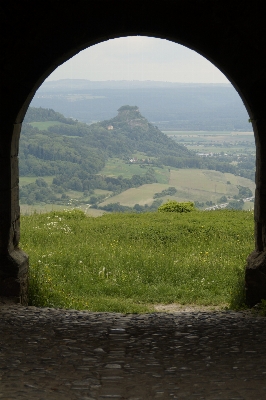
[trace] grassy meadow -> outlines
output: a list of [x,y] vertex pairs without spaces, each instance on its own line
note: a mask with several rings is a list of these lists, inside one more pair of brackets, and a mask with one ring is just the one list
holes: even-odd
[[135,188],[130,188],[119,194],[111,197],[100,204],[100,206],[106,205],[106,204],[119,202],[120,204],[129,206],[133,207],[136,204],[144,205],[146,204],[151,205],[155,199],[153,197],[155,193],[160,192],[165,189],[166,189],[170,186],[168,185],[156,183],[151,184],[145,184],[139,187]]
[[[22,186],[27,185],[31,183],[35,183],[35,182],[38,177],[34,176],[24,176],[19,178],[20,186]],[[47,184],[51,185],[53,181],[54,176],[42,176],[41,178],[46,181]]]
[[238,307],[243,301],[243,283],[245,260],[254,247],[253,236],[253,213],[246,211],[218,211],[182,213],[108,214],[96,218],[88,217],[80,210],[67,210],[21,217],[21,247],[30,257],[30,305],[41,306],[71,308],[98,311],[131,313],[154,311],[154,305],[175,303],[205,305],[222,305],[230,307]]
[[39,129],[40,130],[48,130],[49,127],[56,125],[65,125],[65,124],[59,121],[42,121],[40,122],[31,122],[30,125],[32,125],[34,127]]
[[[121,175],[125,178],[130,178],[134,175],[144,176],[147,171],[150,167],[149,165],[145,165],[125,162],[124,160],[117,158],[108,159],[104,168],[100,172],[100,174],[108,176],[117,177]],[[162,184],[167,184],[169,180],[169,168],[164,166],[163,168],[153,167],[157,181]],[[137,156],[140,158],[147,158],[144,154],[142,156],[138,153]]]

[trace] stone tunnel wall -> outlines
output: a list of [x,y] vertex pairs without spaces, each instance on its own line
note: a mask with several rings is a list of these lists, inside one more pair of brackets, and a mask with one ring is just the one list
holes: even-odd
[[257,160],[255,218],[256,251],[250,256],[247,271],[247,299],[250,305],[266,296],[266,263],[264,259],[266,243],[266,176],[265,172],[266,136],[265,97],[266,83],[266,29],[262,0],[231,1],[219,0],[157,0],[96,0],[92,1],[82,0],[71,1],[59,0],[46,0],[45,2],[10,0],[0,5],[0,80],[1,90],[0,181],[0,295],[14,296],[26,304],[27,298],[27,257],[18,247],[19,237],[18,163],[17,159],[20,128],[27,108],[37,89],[55,68],[74,55],[89,46],[111,38],[133,35],[142,35],[163,38],[182,44],[197,51],[208,59],[222,71],[232,83],[242,99],[253,122],[257,148]]

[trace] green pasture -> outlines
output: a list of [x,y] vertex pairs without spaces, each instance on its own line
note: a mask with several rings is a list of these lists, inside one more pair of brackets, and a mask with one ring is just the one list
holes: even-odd
[[155,193],[161,192],[162,190],[167,189],[170,185],[155,183],[151,184],[146,184],[141,186],[137,188],[131,188],[115,196],[111,197],[105,201],[100,204],[100,206],[107,205],[105,204],[120,202],[121,205],[133,206],[136,204],[144,205],[146,204],[150,205],[154,201],[153,197]]
[[[100,172],[101,175],[116,177],[121,175],[125,178],[130,178],[134,175],[138,175],[143,176],[148,170],[148,169],[152,167],[154,169],[157,181],[163,184],[168,182],[169,176],[168,167],[158,168],[151,165],[145,165],[134,163],[127,163],[121,159],[115,158],[109,158],[105,166]],[[133,157],[138,156],[138,158],[146,158],[146,156],[138,154]]]
[[250,188],[254,195],[255,185],[251,180],[227,173],[223,173],[218,171],[198,169],[171,169],[169,183],[165,184],[160,184],[156,183],[143,185],[137,188],[132,188],[108,199],[99,205],[102,206],[111,203],[120,202],[121,205],[130,206],[137,204],[143,205],[152,203],[154,194],[166,189],[170,186],[177,188],[177,193],[173,196],[166,196],[161,198],[164,202],[169,198],[179,201],[212,201],[215,203],[224,195],[231,197],[238,194],[238,190],[237,185],[245,186]]
[[59,121],[43,121],[41,122],[31,122],[30,125],[32,125],[34,127],[39,129],[40,130],[48,130],[49,127],[56,125],[67,125]]
[[51,185],[53,181],[54,176],[44,176],[40,177],[34,176],[23,176],[19,178],[19,180],[20,186],[24,186],[31,183],[35,183],[36,179],[40,178],[45,180],[47,184]]
[[30,304],[37,306],[72,308],[95,311],[133,313],[154,311],[154,305],[176,303],[206,305],[225,305],[229,307],[239,307],[243,302],[244,268],[247,256],[254,248],[253,228],[254,224],[253,212],[241,211],[220,211],[180,213],[110,214],[95,218],[88,217],[79,210],[61,212],[57,210],[47,214],[37,214],[21,217],[21,247],[30,257],[30,271],[29,282]]
[[140,175],[144,175],[147,170],[145,168],[141,168],[140,165],[132,163],[125,163],[122,159],[114,158],[109,158],[105,166],[100,172],[101,175],[111,176],[116,177],[120,175],[121,175],[125,178],[130,178],[135,174]]
[[94,189],[94,194],[97,195],[103,195],[107,196],[111,194],[112,194],[112,192],[107,190],[99,189]]

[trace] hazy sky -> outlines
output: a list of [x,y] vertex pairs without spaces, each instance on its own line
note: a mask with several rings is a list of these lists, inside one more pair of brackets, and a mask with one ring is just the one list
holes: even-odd
[[57,68],[46,80],[73,79],[86,79],[94,81],[117,80],[147,80],[177,82],[218,83],[227,83],[228,81],[224,75],[206,59],[195,52],[181,45],[162,39],[158,39],[149,37],[131,36],[106,41],[88,48],[80,53]]

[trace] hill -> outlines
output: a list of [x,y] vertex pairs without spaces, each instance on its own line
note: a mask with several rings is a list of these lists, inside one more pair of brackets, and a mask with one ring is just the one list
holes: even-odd
[[[152,156],[169,154],[169,149],[176,156],[181,156],[194,157],[194,153],[189,151],[182,145],[176,143],[165,134],[160,131],[157,127],[148,122],[146,118],[142,116],[137,106],[126,106],[119,107],[117,116],[111,119],[89,125],[77,121],[71,118],[67,118],[52,109],[48,109],[29,107],[28,111],[25,117],[24,123],[29,124],[34,128],[41,130],[43,134],[48,135],[51,133],[55,136],[62,136],[72,138],[84,138],[89,140],[91,147],[100,149],[108,152],[110,156],[114,156],[118,153],[123,153],[125,152],[129,154],[135,151],[150,152]],[[24,135],[29,133],[30,126],[28,124],[23,131]],[[40,122],[49,122],[48,125],[38,123]],[[119,139],[119,146],[116,144]]]
[[95,128],[99,126],[110,131],[115,141],[119,140],[118,146],[128,153],[133,153],[137,151],[145,153],[146,156],[155,157],[171,155],[178,157],[186,157],[195,158],[195,153],[188,151],[186,147],[182,145],[178,145],[171,139],[167,135],[162,133],[157,127],[148,122],[148,120],[142,116],[137,106],[125,106],[119,107],[117,116],[107,121],[100,122]]
[[[160,157],[165,157],[170,154],[180,159],[186,158],[191,160],[195,158],[194,153],[189,151],[183,146],[176,143],[147,121],[140,113],[137,107],[124,106],[120,108],[116,117],[99,123],[89,125],[67,118],[51,109],[29,108],[22,131],[20,146],[20,176],[31,176],[42,177],[53,176],[52,186],[42,179],[23,186],[20,193],[22,201],[32,205],[37,201],[52,202],[63,201],[67,202],[69,197],[65,191],[72,190],[92,194],[94,189],[100,189],[118,192],[132,187],[136,187],[146,183],[152,183],[157,181],[153,167],[161,163]],[[117,178],[107,177],[100,174],[107,160],[115,156],[129,163],[133,159],[148,167],[142,170],[140,175],[133,174],[131,178],[125,178],[121,175]],[[142,159],[138,160],[134,155],[141,152]],[[87,196],[84,201],[88,201]]]
[[[29,108],[22,131],[20,146],[20,169],[21,183],[20,198],[22,204],[34,204],[38,203],[67,205],[88,204],[98,204],[110,197],[118,194],[128,189],[156,183],[168,185],[170,178],[170,169],[185,168],[214,170],[250,178],[251,171],[242,168],[241,162],[234,164],[215,158],[202,158],[173,140],[148,121],[140,112],[138,107],[126,105],[119,108],[117,116],[111,119],[89,125],[69,118],[51,109],[35,108]],[[157,199],[149,206],[153,209],[162,200]]]

